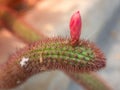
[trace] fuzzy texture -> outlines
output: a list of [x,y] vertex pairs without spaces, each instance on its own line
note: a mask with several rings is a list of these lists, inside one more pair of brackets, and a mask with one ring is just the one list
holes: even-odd
[[[2,66],[1,65],[0,74],[0,87],[3,88],[11,88],[17,86],[21,84],[28,78],[31,76],[28,72],[28,75],[27,73],[25,74],[21,68],[22,67],[24,66],[24,67],[26,66],[28,61],[29,61],[29,58],[24,57],[22,58],[21,59],[19,63],[21,67],[20,68],[18,68],[14,63],[9,64],[10,62]],[[4,11],[5,12],[7,11],[7,13],[6,13],[8,18],[4,17],[6,21],[6,24],[7,22],[8,26],[11,26],[12,23],[12,26],[15,26],[10,28],[15,32],[11,32],[13,33],[20,37],[20,39],[21,39],[27,43],[31,43],[38,40],[38,39],[42,39],[43,37],[43,36],[36,33],[35,30],[31,29],[29,30],[30,27],[19,20],[17,19],[13,13],[9,12],[8,11],[9,10]],[[82,86],[88,90],[91,90],[92,87],[92,89],[97,88],[96,90],[103,90],[101,89],[105,90],[109,90],[109,88],[105,83],[101,82],[102,81],[91,73],[79,73],[75,72],[77,73],[68,72],[67,74],[69,77],[70,75],[72,79],[73,79],[78,83],[82,85]],[[33,35],[32,35],[28,33],[33,33],[34,35],[34,32],[36,36],[40,38],[34,38]],[[18,57],[14,55],[11,59],[16,60],[13,58]],[[45,68],[43,67],[40,72],[45,70]],[[88,81],[92,82],[97,81],[94,83],[88,83]],[[34,72],[36,72],[36,69],[31,70]],[[11,77],[14,77],[13,81],[12,79],[11,81]],[[99,82],[99,85],[98,83],[96,87],[96,82]],[[42,62],[42,58],[41,57],[40,62]],[[104,86],[105,89],[102,88],[101,86]],[[88,79],[88,76],[92,77]],[[27,31],[26,33],[23,31]],[[12,82],[11,84],[8,82]],[[25,51],[25,50],[26,49],[22,50]],[[24,27],[26,28],[21,28]],[[7,69],[10,68],[9,70]],[[17,25],[16,23],[17,21]],[[17,53],[16,55],[18,55]],[[32,68],[31,66],[30,68]],[[84,79],[83,77],[84,75]],[[20,51],[21,53],[21,50]],[[15,75],[17,76],[14,76]]]
[[[24,82],[24,81],[32,75],[33,75],[39,72],[57,69],[67,72],[83,72],[94,71],[99,70],[99,69],[104,67],[105,65],[105,58],[101,51],[97,48],[94,44],[84,40],[80,40],[78,46],[74,47],[72,47],[69,43],[69,39],[65,39],[57,38],[55,39],[48,39],[37,42],[34,43],[19,51],[11,57],[5,65],[0,68],[0,84],[0,88],[12,88],[17,86]],[[20,62],[26,59],[28,60],[24,62],[23,66],[21,66]],[[5,72],[2,75],[1,73]]]
[[71,45],[75,46],[76,45],[78,44],[79,39],[81,32],[81,23],[82,25],[81,19],[80,12],[78,11],[72,15],[70,22],[70,29],[71,41]]

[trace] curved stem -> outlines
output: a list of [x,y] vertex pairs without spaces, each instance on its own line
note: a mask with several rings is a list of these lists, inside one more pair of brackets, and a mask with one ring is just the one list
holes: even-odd
[[[16,86],[20,84],[25,81],[30,76],[42,71],[52,70],[57,69],[67,72],[82,72],[95,71],[100,69],[104,67],[105,65],[105,60],[104,56],[101,52],[94,44],[84,40],[80,40],[78,46],[74,47],[71,46],[68,41],[70,41],[67,39],[56,38],[52,39],[48,39],[34,43],[19,51],[15,54],[14,53],[8,61],[2,68],[0,72],[0,88],[11,88]],[[18,81],[21,82],[21,83],[17,83]],[[9,76],[8,74],[9,72]],[[3,73],[5,74],[2,74]],[[12,83],[9,83],[10,82]]]
[[15,34],[13,35],[15,35],[20,38],[26,43],[27,41],[27,43],[31,43],[39,40],[45,38],[45,36],[37,30],[36,30],[31,26],[24,22],[22,18],[21,20],[21,17],[18,17],[16,12],[11,10],[6,7],[2,6],[0,6],[0,18],[4,23],[6,27],[6,28],[10,29],[11,32]]
[[97,73],[93,72],[88,72],[90,73],[68,73],[69,75],[70,76],[78,83],[84,87],[85,89],[86,90],[112,90],[112,89],[102,78],[98,77]]
[[[48,64],[46,64],[40,67],[39,65],[39,69],[33,68],[33,66],[28,68],[33,71],[31,73],[27,74],[24,70],[20,69],[17,65],[12,65],[15,63],[10,63],[12,64],[7,64],[5,65],[3,70],[1,71],[0,69],[0,73],[2,73],[0,77],[1,78],[0,87],[7,88],[15,87],[16,86],[20,84],[30,76],[34,73],[34,74],[38,72],[45,71],[43,70],[47,70],[49,69],[44,66],[48,65]],[[6,10],[7,12],[7,17],[8,17],[10,18],[5,19],[7,26],[9,26],[12,30],[12,32],[18,36],[24,41],[28,43],[30,43],[34,41],[37,41],[39,39],[45,38],[45,37],[37,32],[30,28],[30,26],[25,24],[19,19],[17,19],[17,17],[11,13]],[[88,90],[90,90],[90,88],[86,85],[90,84],[91,87],[94,88],[94,84],[87,83],[88,80],[87,81],[87,76],[91,76],[91,78],[89,78],[90,81],[93,81],[93,79],[102,83],[98,84],[96,85],[98,85],[98,89],[95,90],[101,89],[101,85],[105,87],[106,88],[109,88],[104,84],[106,83],[101,82],[102,81],[98,78],[94,77],[91,73],[87,74],[86,72],[86,74],[82,73],[74,73],[74,74],[71,72],[67,72],[68,75],[72,77],[76,81],[81,84]],[[17,78],[12,81],[12,83],[13,84],[9,83],[5,85],[4,84],[6,83],[1,81],[4,76],[4,78],[5,80],[3,81],[8,80],[5,82],[8,82],[12,80],[10,78],[12,74],[13,77],[15,73],[16,74],[15,78]],[[58,65],[56,63],[53,69],[57,68],[59,66],[59,70],[60,68],[64,70],[63,67],[65,68],[65,67],[60,65],[60,66]],[[37,64],[37,63],[42,64],[40,63],[44,60],[41,58],[40,57],[38,62],[34,62]],[[66,66],[66,70],[68,70],[71,68],[67,67]],[[8,73],[9,73],[12,72],[10,76],[8,77]],[[52,63],[54,62],[55,64],[56,60],[51,59],[53,60]],[[38,39],[33,37],[33,36],[37,36],[38,38]],[[82,78],[83,74],[85,76],[83,80]],[[22,58],[26,60],[28,59],[24,58]],[[39,55],[42,56],[42,53]],[[84,84],[82,83],[79,82],[84,82]],[[9,70],[8,72],[8,68],[10,68]],[[23,75],[22,77],[19,75]],[[23,26],[24,28],[24,29],[22,28]],[[19,31],[23,30],[22,31],[22,32]],[[27,32],[28,35],[26,35]],[[50,63],[52,61],[48,62]],[[35,35],[30,35],[33,34]],[[5,71],[7,72],[2,72]],[[18,76],[19,78],[16,77]],[[6,79],[7,76],[8,78]],[[25,31],[26,33],[24,33]],[[77,78],[76,76],[77,74]],[[108,90],[110,89],[106,89]]]

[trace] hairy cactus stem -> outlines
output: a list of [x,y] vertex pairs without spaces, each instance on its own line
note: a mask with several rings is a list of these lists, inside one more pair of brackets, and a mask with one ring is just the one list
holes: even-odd
[[[5,65],[0,71],[0,84],[0,88],[12,88],[17,86],[24,82],[24,81],[32,75],[33,75],[39,72],[57,69],[67,72],[82,72],[95,71],[105,67],[105,58],[101,51],[92,43],[88,41],[82,40],[80,40],[78,46],[74,47],[73,47],[68,43],[65,42],[70,40],[69,39],[55,38],[53,39],[47,39],[36,42],[19,51],[11,57]],[[3,74],[1,74],[1,73],[5,73]],[[12,83],[9,83],[10,82]]]

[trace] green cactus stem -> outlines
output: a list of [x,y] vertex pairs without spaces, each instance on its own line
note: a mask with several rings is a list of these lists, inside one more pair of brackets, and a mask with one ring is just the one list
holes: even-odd
[[0,7],[0,18],[4,23],[6,27],[6,28],[10,29],[11,32],[15,34],[13,35],[15,35],[20,38],[25,42],[29,43],[30,42],[34,42],[39,40],[45,38],[43,34],[42,34],[37,30],[33,29],[33,27],[32,27],[28,24],[24,22],[26,21],[22,21],[24,20],[20,18],[22,17],[18,17],[16,13],[13,11],[5,7]]
[[[20,84],[25,81],[28,77],[39,72],[44,71],[52,70],[57,69],[62,70],[66,72],[82,72],[95,71],[100,69],[104,67],[105,65],[105,58],[103,54],[101,52],[94,44],[84,40],[80,40],[78,46],[74,47],[72,47],[69,43],[69,39],[53,38],[55,39],[48,39],[44,40],[34,43],[19,51],[10,58],[3,68],[2,70],[1,68],[0,75],[0,88],[11,88],[16,86]],[[21,83],[16,83],[19,81]],[[5,72],[2,75],[1,73]]]
[[[40,69],[35,69],[35,67],[30,67],[31,71],[32,69],[32,74],[24,72],[23,68],[19,67],[18,65],[20,62],[17,64],[11,62],[11,65],[10,63],[10,62],[6,64],[2,66],[1,65],[0,74],[0,88],[10,88],[15,87],[22,83],[23,82],[30,76],[35,73],[43,71],[47,69],[47,70],[49,69],[45,67],[47,66],[40,67],[39,65],[38,68]],[[4,10],[5,14],[4,19],[7,25],[12,31],[12,33],[16,34],[18,36],[24,41],[27,43],[31,43],[38,40],[38,39],[42,39],[46,37],[43,37],[43,35],[38,34],[39,32],[36,33],[36,31],[29,27],[31,26],[27,25],[21,21],[21,20],[16,17],[16,15],[10,12],[8,11],[10,10]],[[83,85],[83,87],[87,90],[91,90],[91,87],[93,90],[97,89],[95,90],[110,90],[110,89],[106,84],[106,83],[101,81],[101,79],[95,76],[91,73],[81,73],[75,72],[77,73],[67,72],[68,77],[69,76],[77,82],[82,85]],[[82,58],[85,53],[85,56],[87,52],[85,52],[87,51],[83,52],[83,56],[82,54],[79,54],[79,58]],[[88,81],[94,82],[95,81],[100,83],[96,85],[95,84],[97,83],[88,83]],[[23,56],[23,60],[27,62],[28,58],[24,57]],[[84,61],[90,61],[90,57],[86,57],[86,60]],[[63,61],[64,60],[65,63],[67,61],[65,60],[64,59],[69,58],[69,57],[63,57]],[[69,52],[70,53],[66,52],[71,55],[72,53],[72,56],[74,52],[69,51]],[[13,60],[17,61],[16,60],[15,58],[18,57],[14,55]],[[83,47],[79,50],[84,50],[85,48]],[[69,63],[73,64],[73,63],[70,59]],[[71,68],[68,67],[66,70],[70,70]],[[42,62],[42,57],[41,59],[38,63]],[[21,62],[21,65],[24,65],[24,62]],[[46,51],[50,53],[50,47],[49,49],[48,47],[49,51]],[[14,78],[12,81],[11,77],[15,77]],[[56,69],[58,69],[57,66],[59,65],[56,65]],[[62,70],[65,70],[65,69],[61,67]],[[43,56],[43,54],[40,54],[40,56]],[[53,60],[54,61],[52,62],[56,62],[56,60]],[[20,55],[19,53],[15,55]],[[91,55],[91,59],[94,55],[92,57],[92,53]],[[51,61],[47,61],[50,63],[52,60]],[[38,38],[34,38],[34,36],[36,37]],[[89,48],[88,52],[90,50],[92,52]],[[74,59],[70,57],[71,58],[71,59],[75,60]],[[90,77],[89,79],[86,77]],[[0,12],[0,15],[1,17],[1,13]],[[71,47],[69,48],[74,48],[72,47]],[[64,47],[63,51],[65,49]],[[26,49],[22,50],[25,51],[25,50]],[[21,49],[20,53],[22,51]],[[37,55],[36,53],[35,57]],[[16,75],[16,76],[13,75],[17,74]],[[54,50],[53,51],[55,54]],[[34,66],[34,61],[33,64]],[[7,69],[10,68],[9,70]],[[11,83],[8,82],[13,82]],[[40,53],[39,51],[38,53]],[[56,57],[55,55],[54,57]],[[83,77],[84,75],[84,79]],[[89,86],[90,84],[90,88]],[[0,11],[1,12],[1,9]],[[31,35],[32,34],[34,35]],[[17,77],[18,76],[20,77]],[[102,86],[104,87],[101,87]]]
[[98,77],[98,75],[97,74],[93,72],[88,72],[90,73],[86,72],[88,73],[69,73],[69,77],[70,75],[71,77],[72,78],[78,83],[83,86],[84,89],[87,90],[112,90],[112,89],[106,82],[101,79],[103,78]]

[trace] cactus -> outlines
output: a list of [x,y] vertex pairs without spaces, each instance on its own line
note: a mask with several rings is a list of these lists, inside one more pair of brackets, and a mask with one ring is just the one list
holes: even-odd
[[11,32],[15,34],[13,35],[15,35],[20,38],[25,42],[29,43],[30,42],[34,42],[40,39],[43,39],[45,36],[36,30],[32,28],[34,27],[32,27],[24,22],[21,18],[22,17],[18,17],[14,11],[2,6],[1,8],[0,6],[0,18],[4,23],[6,27],[6,28],[10,29]]
[[[104,56],[98,48],[92,43],[88,41],[84,40],[80,40],[77,38],[79,40],[71,39],[63,39],[59,37],[60,38],[47,39],[36,42],[19,51],[11,57],[5,65],[4,64],[2,68],[0,71],[0,84],[0,88],[10,88],[15,87],[21,84],[29,77],[32,75],[42,71],[57,69],[59,69],[65,71],[69,76],[72,73],[72,78],[74,78],[76,82],[78,78],[79,81],[83,81],[86,84],[88,84],[87,82],[88,80],[87,76],[91,76],[92,77],[88,79],[91,80],[91,81],[94,79],[99,82],[100,82],[100,85],[98,85],[98,89],[101,88],[100,86],[102,83],[104,87],[107,87],[104,83],[99,81],[99,79],[91,75],[91,73],[87,74],[82,73],[78,74],[73,74],[72,72],[77,72],[75,73],[82,72],[95,71],[105,66],[105,60]],[[25,38],[25,33],[22,33],[23,39],[31,43],[32,42],[34,42],[31,39]],[[88,83],[93,87],[94,89],[94,85],[92,83]],[[82,76],[86,77],[85,79],[81,79]],[[35,32],[31,30],[30,32],[33,33]],[[88,88],[84,85],[87,89],[88,90],[91,88]],[[13,78],[11,80],[11,77],[15,77]],[[40,36],[38,35],[38,37],[42,37]],[[33,38],[31,37],[29,36],[29,38]],[[19,35],[18,31],[17,34]],[[74,40],[75,42],[75,43],[73,42]],[[1,73],[5,73],[3,74],[1,74]],[[20,24],[22,23],[17,23]],[[9,72],[9,77],[8,75]],[[13,83],[8,83],[11,82]],[[9,71],[8,69],[9,67]]]
[[[104,56],[98,48],[96,48],[94,44],[84,40],[80,40],[78,45],[76,47],[72,47],[69,43],[69,39],[65,39],[58,38],[54,39],[49,39],[37,42],[28,46],[25,48],[19,51],[8,60],[8,61],[0,72],[0,86],[1,88],[3,87],[10,88],[19,85],[20,83],[19,84],[17,83],[18,81],[22,83],[25,80],[30,76],[39,72],[44,71],[58,69],[62,70],[66,72],[82,72],[95,71],[105,66],[105,60]],[[1,74],[4,72],[4,75]],[[9,76],[8,74],[9,72]],[[14,78],[11,78],[12,77]]]
[[78,83],[83,86],[84,89],[87,90],[112,90],[112,88],[106,83],[104,83],[106,82],[101,79],[103,78],[97,77],[99,76],[95,73],[93,72],[89,72],[87,73],[69,73],[69,77],[70,75],[71,77],[72,78]]

